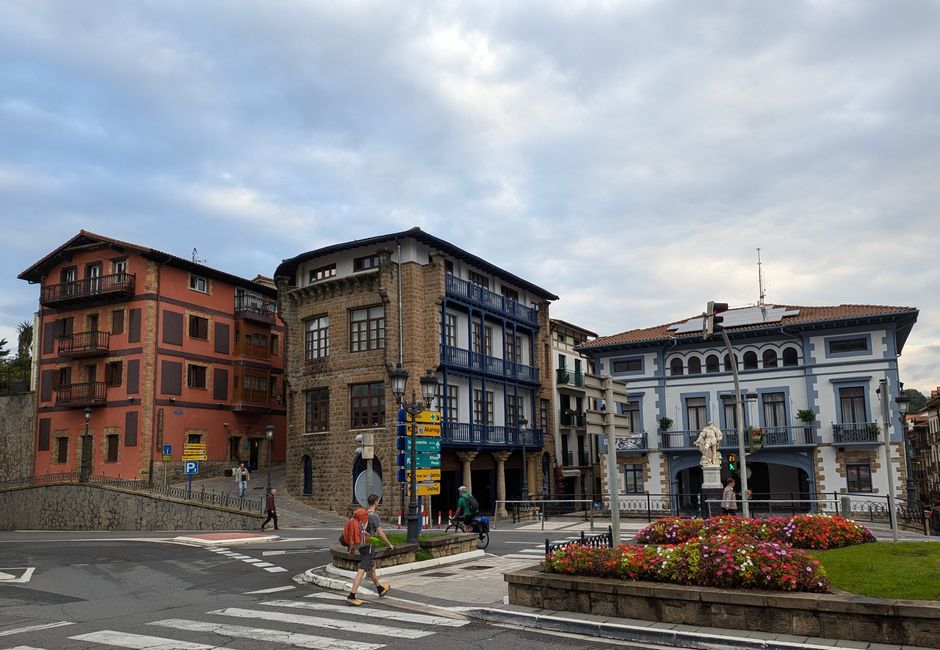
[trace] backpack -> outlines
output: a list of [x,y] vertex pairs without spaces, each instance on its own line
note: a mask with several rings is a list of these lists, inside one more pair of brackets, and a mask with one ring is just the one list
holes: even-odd
[[355,516],[354,512],[354,516],[350,517],[344,526],[343,531],[339,539],[340,544],[349,547],[358,547],[362,545],[363,539],[363,533],[362,524],[359,517]]
[[475,515],[479,513],[479,504],[477,499],[471,494],[467,492],[466,497],[466,501],[470,508],[470,514]]

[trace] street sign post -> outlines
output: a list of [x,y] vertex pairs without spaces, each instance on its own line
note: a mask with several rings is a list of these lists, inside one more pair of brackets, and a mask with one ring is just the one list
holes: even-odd
[[[417,472],[416,477],[416,496],[440,495],[441,459],[441,414],[435,411],[425,410],[418,414],[413,422],[414,432],[415,460]],[[398,430],[399,436],[397,442],[399,470],[398,474],[399,482],[409,486],[410,480],[412,439],[407,426],[400,426]]]
[[[440,469],[441,465],[441,454],[433,452],[429,453],[419,452],[416,453],[416,463],[418,469]],[[407,469],[411,469],[411,460],[409,454],[403,452],[399,454],[399,465]]]
[[184,471],[188,477],[188,494],[191,495],[192,483],[192,476],[198,473],[199,465],[198,461],[184,461]]
[[203,443],[185,443],[183,446],[183,450],[182,461],[207,461],[207,446]]

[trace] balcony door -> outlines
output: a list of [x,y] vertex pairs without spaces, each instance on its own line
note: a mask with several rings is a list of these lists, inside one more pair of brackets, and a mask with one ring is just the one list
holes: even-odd
[[88,289],[89,293],[100,293],[101,289],[101,285],[102,267],[100,262],[96,262],[87,265],[85,271],[85,277],[88,281]]

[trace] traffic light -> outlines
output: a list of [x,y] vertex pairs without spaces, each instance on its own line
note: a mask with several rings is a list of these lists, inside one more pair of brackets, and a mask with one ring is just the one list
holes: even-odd
[[728,454],[727,459],[727,468],[729,472],[733,472],[737,471],[736,454]]
[[355,440],[359,446],[356,450],[356,454],[360,455],[363,460],[369,460],[374,459],[373,432],[363,432],[355,436]]
[[721,327],[724,319],[720,314],[729,309],[728,303],[719,303],[712,301],[708,301],[706,311],[704,317],[703,334],[703,338],[707,339],[713,334],[716,329]]

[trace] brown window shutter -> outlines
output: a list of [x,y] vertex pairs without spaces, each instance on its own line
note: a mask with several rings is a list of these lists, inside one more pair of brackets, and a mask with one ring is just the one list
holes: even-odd
[[229,354],[230,346],[230,328],[228,324],[215,322],[215,326],[214,349],[215,353],[224,354]]
[[49,451],[50,447],[51,419],[49,418],[40,418],[39,422],[38,451]]
[[139,369],[140,361],[137,359],[128,360],[127,367],[127,394],[129,395],[139,393]]
[[133,343],[141,341],[141,308],[129,309],[128,342]]
[[161,392],[165,394],[174,395],[180,395],[182,384],[182,363],[178,362],[163,360],[161,368]]
[[214,368],[213,379],[213,399],[223,401],[228,400],[228,370],[223,368]]
[[138,413],[135,411],[130,411],[125,413],[125,446],[130,447],[137,446],[138,430]]
[[164,310],[163,315],[163,342],[169,344],[182,345],[183,341],[183,314]]
[[122,309],[120,310],[116,310],[112,312],[112,321],[111,334],[120,334],[124,332],[124,310]]
[[41,373],[41,379],[40,400],[46,402],[51,401],[52,397],[52,393],[58,377],[58,372],[54,370],[43,370]]

